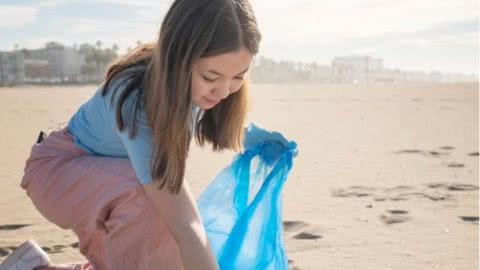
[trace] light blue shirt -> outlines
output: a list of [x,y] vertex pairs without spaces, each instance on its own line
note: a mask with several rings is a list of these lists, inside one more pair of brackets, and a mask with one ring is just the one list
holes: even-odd
[[[115,94],[112,106],[110,106],[110,101],[114,88],[119,84],[118,80],[111,82],[108,90],[105,96],[101,95],[103,84],[100,85],[95,93],[87,102],[83,104],[71,118],[68,123],[67,128],[74,138],[75,144],[91,155],[118,157],[128,157],[139,181],[143,184],[152,182],[150,161],[153,153],[152,135],[152,131],[148,123],[146,114],[143,105],[139,112],[138,117],[138,124],[136,137],[132,139],[129,138],[129,124],[125,124],[123,131],[119,131],[116,120],[116,108],[118,98],[125,88],[129,80],[122,82]],[[122,107],[122,112],[123,120],[129,119],[127,115],[134,104],[135,98],[135,91],[129,95]],[[190,120],[190,128],[193,138],[194,124],[193,119],[196,119],[196,114],[201,112],[199,107],[192,105],[192,116]]]

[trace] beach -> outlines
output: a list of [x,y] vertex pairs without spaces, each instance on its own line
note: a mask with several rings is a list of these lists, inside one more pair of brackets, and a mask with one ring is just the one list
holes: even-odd
[[[298,143],[299,155],[295,158],[292,171],[283,189],[283,214],[286,246],[292,269],[479,269],[479,192],[478,188],[479,174],[479,88],[477,83],[419,83],[333,84],[294,83],[288,84],[252,84],[248,120],[262,127],[280,132]],[[56,129],[65,125],[72,115],[96,90],[96,85],[80,86],[28,86],[0,88],[0,118],[3,128],[0,138],[0,214],[0,262],[16,246],[28,239],[35,239],[49,254],[54,264],[85,260],[78,250],[77,239],[71,231],[61,229],[41,216],[19,185],[23,174],[24,163],[40,129]],[[229,164],[235,153],[229,152],[215,153],[209,148],[200,148],[193,144],[187,162],[187,177],[196,198],[221,169]]]

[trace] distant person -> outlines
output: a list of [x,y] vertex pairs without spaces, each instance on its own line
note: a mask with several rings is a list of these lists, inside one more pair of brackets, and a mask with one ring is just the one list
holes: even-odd
[[92,97],[78,109],[66,126],[40,138],[32,147],[21,184],[37,209],[45,218],[62,228],[71,230],[78,236],[80,252],[89,262],[53,266],[46,253],[32,240],[25,242],[2,263],[0,270],[28,269],[71,269],[122,270],[173,269],[202,270],[219,269],[201,220],[195,200],[184,177],[189,145],[193,136],[200,145],[210,143],[214,150],[231,149],[240,151],[244,136],[244,122],[246,114],[248,73],[253,57],[257,54],[261,37],[252,7],[248,0],[175,0],[161,25],[158,42],[138,47],[111,65],[106,73],[106,78]]

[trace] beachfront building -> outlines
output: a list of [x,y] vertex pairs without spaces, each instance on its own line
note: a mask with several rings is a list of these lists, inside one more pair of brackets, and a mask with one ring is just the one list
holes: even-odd
[[442,82],[477,82],[480,80],[479,79],[478,75],[474,74],[470,74],[454,73],[442,73]]
[[427,72],[419,71],[403,71],[404,75],[404,80],[410,82],[426,82],[430,81],[430,77],[428,73]]
[[0,85],[11,85],[21,83],[23,83],[25,78],[24,61],[23,54],[19,51],[14,51],[10,52],[0,52]]
[[322,83],[327,83],[332,81],[332,75],[333,71],[330,65],[321,65],[314,63],[316,64],[312,64],[308,65],[309,79],[309,81],[321,82]]
[[375,81],[378,82],[384,82],[397,83],[405,80],[405,74],[398,68],[393,69],[385,68],[384,69],[377,71],[375,77]]
[[383,70],[383,59],[375,58],[368,56],[352,56],[348,57],[335,57],[332,63],[332,78],[334,82],[346,83],[350,83],[371,82],[376,81],[377,74]]
[[25,61],[25,68],[27,71],[27,81],[34,82],[62,82],[81,81],[81,67],[84,63],[84,57],[74,48],[68,47],[55,42],[51,42],[46,44],[45,48],[30,50],[23,50]]
[[54,73],[52,67],[47,60],[43,59],[27,59],[24,61],[25,65],[25,81],[32,83],[47,83],[53,81]]

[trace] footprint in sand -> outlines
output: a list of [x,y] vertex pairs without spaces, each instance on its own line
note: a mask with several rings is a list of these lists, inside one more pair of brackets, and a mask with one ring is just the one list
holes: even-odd
[[64,245],[55,245],[51,247],[46,246],[42,246],[42,249],[46,252],[50,254],[58,253],[62,253],[64,248],[68,247]]
[[479,217],[477,216],[460,216],[461,219],[466,222],[470,222],[474,224],[479,224]]
[[414,189],[414,187],[410,186],[402,185],[397,186],[392,188],[385,188],[384,191],[387,192],[395,192],[406,191]]
[[293,237],[293,238],[301,240],[310,240],[319,239],[323,237],[319,235],[318,235],[313,232],[301,232]]
[[420,198],[424,198],[428,199],[432,201],[440,201],[452,199],[450,194],[444,194],[436,192],[435,193],[429,192],[424,192],[426,191],[423,192],[415,192],[401,193],[394,197],[391,197],[390,200],[394,201],[398,201],[409,200],[409,198],[415,197]]
[[15,246],[7,246],[3,247],[0,247],[0,257],[7,256],[14,251],[15,251],[17,247]]
[[446,164],[447,167],[454,168],[462,168],[466,166],[462,163],[454,162],[450,162]]
[[284,221],[283,224],[284,233],[285,233],[287,237],[289,237],[288,233],[295,232],[297,232],[309,226],[308,224],[301,221]]
[[294,261],[289,259],[288,262],[289,266],[288,269],[291,270],[301,270],[301,268],[300,268],[297,266],[296,266]]
[[71,244],[67,246],[68,245],[55,245],[50,247],[46,246],[43,246],[42,249],[46,252],[50,254],[57,253],[61,253],[63,252],[65,248],[69,248],[69,247],[73,248],[77,248],[79,247],[79,243],[77,242],[75,242]]
[[9,255],[11,252],[11,250],[7,248],[1,247],[0,248],[0,257],[3,257]]
[[31,224],[7,224],[5,225],[0,225],[0,230],[15,230],[25,227],[33,225]]
[[295,264],[294,260],[288,259],[288,265],[289,265],[288,269],[291,270],[300,270],[302,269],[295,265]]
[[467,184],[457,183],[430,183],[425,185],[429,188],[436,189],[442,189],[450,191],[469,191],[478,190],[480,186],[476,185]]
[[345,189],[336,189],[332,191],[332,196],[337,197],[366,197],[372,195],[375,190],[376,189],[372,187],[352,186]]
[[436,151],[426,151],[415,149],[407,149],[405,150],[400,150],[393,153],[398,154],[420,154],[426,156],[439,156],[448,155],[449,153],[440,152]]
[[[319,244],[318,239],[323,237],[318,233],[319,229],[314,226],[304,222],[300,221],[283,221],[284,234],[285,238],[288,248],[287,252],[299,252],[313,249],[318,248]],[[295,261],[289,258],[288,262],[290,270],[301,270],[301,268],[295,264]]]
[[423,151],[422,150],[414,149],[408,149],[406,150],[400,150],[395,152],[395,153],[400,154],[410,154],[419,153],[423,153]]
[[379,219],[387,225],[389,225],[399,223],[403,223],[408,221],[412,218],[408,215],[409,212],[405,210],[401,210],[396,209],[392,210],[386,210],[387,214],[380,215]]
[[284,236],[287,242],[293,242],[288,251],[290,252],[303,251],[313,249],[318,246],[318,240],[323,237],[319,234],[319,227],[300,221],[283,221]]
[[[417,198],[422,198],[434,201],[443,201],[452,199],[453,195],[450,191],[466,191],[478,189],[478,186],[458,183],[453,184],[451,183],[432,183],[427,185],[428,188],[422,187],[417,187],[401,185],[390,188],[381,188],[367,187],[353,186],[348,188],[338,189],[334,189],[332,192],[332,196],[337,197],[372,197],[374,201],[405,201]],[[445,190],[438,190],[436,189],[432,190],[432,188],[442,188]]]
[[396,215],[404,214],[408,214],[408,211],[404,210],[387,210],[388,213]]
[[[16,230],[20,229],[24,227],[30,226],[33,224],[7,224],[3,225],[0,225],[0,230]],[[17,247],[9,246],[7,247],[0,247],[0,257],[6,256],[13,252],[16,248]]]
[[[428,183],[418,187],[401,185],[390,188],[378,188],[372,187],[352,186],[347,188],[335,189],[332,192],[332,196],[345,198],[346,197],[370,197],[376,201],[384,201],[388,200],[393,201],[404,201],[412,199],[427,199],[431,201],[443,201],[455,199],[455,195],[459,192],[464,192],[475,191],[479,189],[478,185],[442,182],[440,183]],[[406,210],[388,210],[386,214],[379,215],[380,220],[386,224],[402,223],[411,219]],[[461,217],[464,221],[478,223],[478,216],[467,217]],[[367,204],[366,208],[373,208],[372,204]]]
[[[403,149],[405,150],[400,150],[393,153],[398,154],[420,154],[426,156],[437,157],[441,159],[443,155],[444,156],[451,154],[448,152],[442,152],[431,150],[432,151],[427,151],[416,149]],[[459,162],[451,161],[447,161],[443,160],[441,164],[450,168],[464,168],[465,164]],[[443,147],[438,147],[442,150],[450,151],[455,149],[454,147],[450,146],[441,146]],[[467,154],[470,156],[479,156],[479,152],[472,152]]]
[[314,226],[312,226],[308,224],[301,221],[284,221],[283,224],[285,236],[288,238],[292,238],[302,240],[313,240],[322,238],[323,237],[317,234],[316,234]]

